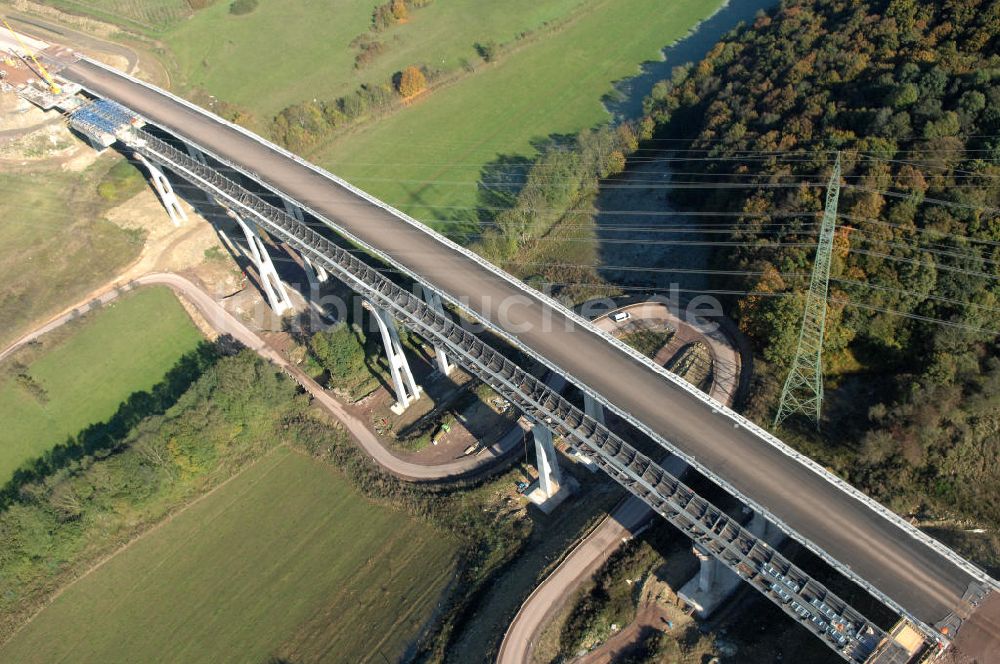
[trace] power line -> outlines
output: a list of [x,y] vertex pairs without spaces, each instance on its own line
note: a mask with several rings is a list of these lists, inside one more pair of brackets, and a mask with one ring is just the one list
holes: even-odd
[[995,281],[1000,280],[1000,276],[958,268],[951,266],[935,263],[928,263],[914,259],[895,256],[890,255],[858,248],[849,248],[847,252],[851,253],[864,255],[881,258],[888,260],[916,265],[922,267],[927,267]]
[[[893,309],[880,307],[830,295],[827,301],[848,306],[855,307],[940,325],[995,335],[1000,335],[1000,330],[982,328],[952,321],[923,316]],[[545,286],[570,287],[577,286],[614,291],[656,293],[664,292],[662,287],[624,286],[604,283],[540,281],[535,283]],[[794,297],[799,294],[791,292],[778,292],[729,289],[707,289],[677,288],[670,291],[680,293],[693,293],[709,295],[721,295],[775,297]]]
[[895,242],[874,237],[860,229],[855,229],[852,235],[859,234],[861,240],[873,244],[880,243],[893,248],[927,252],[933,255],[951,258],[968,259],[980,261],[987,264],[1000,264],[1000,261],[984,257],[978,254],[973,253],[931,248],[925,245],[919,244],[907,244]]
[[840,214],[839,218],[855,221],[861,221],[898,229],[916,233],[939,235],[942,237],[946,237],[959,240],[966,240],[970,242],[985,244],[992,246],[1000,246],[1000,242],[986,239],[976,238],[970,236],[947,233],[933,229],[923,228],[918,228],[914,226],[905,226],[900,224],[896,224],[873,218],[852,216]]
[[[993,213],[1000,213],[1000,208],[996,208],[989,206],[984,206],[954,202],[935,198],[921,197],[918,203],[923,204],[932,204],[955,208],[977,210]],[[865,188],[855,185],[844,184],[844,188],[878,194],[884,196],[903,199],[913,199],[915,195],[906,193]]]
[[901,289],[848,279],[831,277],[831,281],[847,285],[853,285],[876,290],[890,292],[905,295],[912,295],[924,299],[933,300],[965,307],[971,307],[993,312],[1000,313],[1000,308],[990,307],[971,302],[952,299],[927,293],[921,293],[905,289]]

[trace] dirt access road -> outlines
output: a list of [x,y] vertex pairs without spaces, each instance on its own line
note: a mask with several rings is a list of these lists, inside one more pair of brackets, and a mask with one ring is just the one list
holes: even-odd
[[[250,329],[194,283],[180,275],[168,273],[152,273],[137,278],[132,283],[139,285],[161,285],[168,286],[192,305],[217,334],[228,334],[288,374],[350,432],[364,450],[374,461],[393,474],[408,480],[431,482],[447,481],[477,474],[519,448],[528,425],[524,422],[514,427],[496,443],[475,455],[436,465],[422,465],[398,458],[382,444],[364,422],[349,413],[341,403],[300,369],[271,347],[255,332]],[[112,286],[78,306],[57,316],[19,339],[0,352],[0,361],[28,343],[76,318],[78,309],[84,309],[86,304],[95,301],[106,304],[120,296],[124,291],[116,286]]]

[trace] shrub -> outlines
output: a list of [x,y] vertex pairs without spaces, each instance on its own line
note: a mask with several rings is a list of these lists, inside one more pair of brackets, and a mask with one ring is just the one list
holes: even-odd
[[484,42],[478,42],[473,45],[476,51],[485,62],[493,62],[498,58],[500,50],[500,46],[495,40],[491,40]]
[[376,32],[385,30],[392,26],[396,21],[390,4],[382,4],[375,7],[373,11],[371,29]]
[[357,46],[359,50],[355,57],[355,67],[359,69],[364,67],[371,63],[377,56],[385,52],[386,48],[384,43],[373,39],[360,40]]
[[232,15],[245,15],[254,11],[259,6],[259,0],[235,0],[230,6],[229,10]]
[[401,96],[408,98],[420,93],[425,89],[427,84],[426,78],[421,70],[414,66],[408,66],[402,73],[399,79],[398,90]]
[[323,109],[317,102],[309,101],[287,107],[281,111],[275,119],[272,129],[274,137],[284,145],[292,149],[300,149],[311,145],[324,135],[329,128]]

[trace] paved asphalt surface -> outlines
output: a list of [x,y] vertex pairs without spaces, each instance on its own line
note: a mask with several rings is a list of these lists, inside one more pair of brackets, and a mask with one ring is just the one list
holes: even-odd
[[151,121],[230,162],[249,170],[300,204],[319,213],[379,249],[451,296],[468,301],[473,309],[517,335],[521,342],[640,420],[678,448],[729,482],[734,488],[784,521],[798,539],[809,540],[926,623],[938,622],[957,606],[972,578],[966,572],[868,507],[749,431],[735,427],[731,419],[714,413],[703,403],[609,343],[592,331],[546,306],[439,241],[321,175],[257,141],[215,121],[212,115],[198,112],[90,62],[80,60],[61,73],[99,95],[114,98]]

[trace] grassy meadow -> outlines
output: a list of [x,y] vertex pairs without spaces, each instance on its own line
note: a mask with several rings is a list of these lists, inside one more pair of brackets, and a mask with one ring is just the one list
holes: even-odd
[[[147,390],[160,381],[183,354],[194,349],[203,338],[172,292],[163,286],[138,290],[90,314],[83,319],[41,338],[42,346],[27,349],[0,363],[0,438],[0,484],[6,482],[17,467],[76,434],[89,425],[107,420],[133,392]],[[16,375],[23,372],[31,382]],[[15,362],[23,362],[23,368],[14,366]]]
[[[262,0],[251,14],[231,15],[228,2],[217,2],[195,13],[193,17],[174,26],[161,37],[176,62],[173,73],[182,89],[198,87],[221,99],[249,109],[261,119],[268,120],[285,106],[313,98],[330,99],[350,92],[364,82],[383,82],[407,66],[425,64],[436,69],[453,70],[462,66],[464,60],[476,60],[475,42],[510,42],[518,33],[538,28],[547,21],[557,20],[593,0],[507,0],[497,3],[474,0],[436,0],[426,7],[411,11],[407,22],[375,34],[369,30],[374,0],[303,0],[291,6],[280,0]],[[361,34],[383,41],[386,50],[365,67],[355,68],[356,49],[350,43]]]
[[0,660],[23,662],[216,662],[317,661],[372,662],[397,661],[434,609],[453,571],[455,544],[448,536],[396,511],[369,503],[333,469],[281,446],[234,479],[144,537],[69,588],[0,650]]
[[502,156],[530,158],[535,152],[532,141],[543,140],[555,134],[572,134],[610,119],[600,98],[613,90],[613,82],[637,74],[640,62],[657,59],[661,49],[715,11],[721,2],[642,0],[589,2],[572,21],[559,30],[503,56],[499,61],[460,81],[416,100],[409,107],[346,135],[310,156],[312,160],[416,217],[447,230],[449,221],[474,219],[482,168]]
[[[410,12],[406,21],[381,32],[369,31],[373,3],[354,0],[301,0],[292,8],[278,0],[261,0],[254,11],[233,16],[228,2],[215,2],[166,28],[157,38],[176,90],[203,101],[210,95],[248,110],[261,131],[282,108],[311,99],[330,101],[367,83],[381,83],[413,63],[441,71],[471,70],[464,75],[384,117],[356,127],[318,147],[305,156],[419,218],[446,229],[449,222],[475,220],[479,182],[486,167],[503,156],[522,161],[535,155],[538,140],[572,134],[610,119],[601,97],[614,93],[614,83],[638,74],[641,62],[660,59],[661,50],[718,9],[722,0],[507,0],[502,3],[485,3],[480,0],[437,0]],[[354,67],[358,48],[351,43],[359,35],[380,41],[385,50],[364,67]],[[496,61],[484,64],[474,45],[492,42],[505,45]],[[95,6],[125,0],[90,0]]]
[[26,170],[10,170],[0,173],[0,327],[0,347],[4,347],[39,322],[86,296],[92,290],[106,283],[139,254],[142,246],[141,234],[124,229],[102,218],[104,211],[138,192],[145,185],[137,170],[119,157],[107,154],[82,173],[69,172],[56,166],[39,166]]

